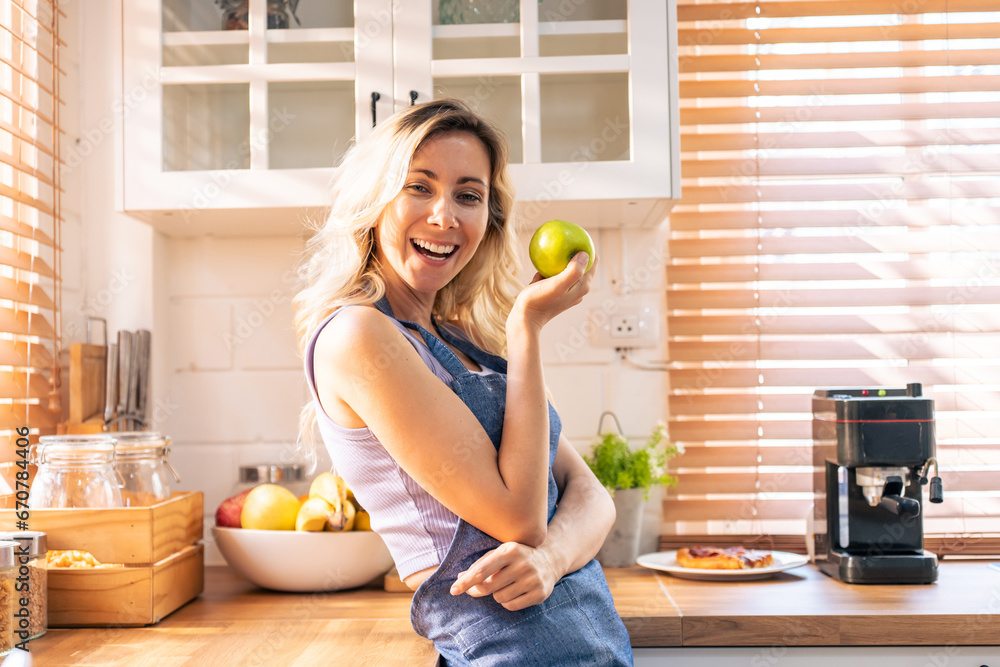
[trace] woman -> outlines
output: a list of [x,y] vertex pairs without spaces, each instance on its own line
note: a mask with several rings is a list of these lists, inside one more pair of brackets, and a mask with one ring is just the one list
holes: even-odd
[[302,436],[308,439],[316,423],[336,467],[370,515],[372,526],[385,540],[405,584],[415,590],[410,617],[416,632],[431,639],[447,664],[632,665],[627,635],[594,556],[614,521],[614,504],[561,432],[558,416],[546,400],[538,336],[547,321],[581,301],[592,281],[583,252],[560,274],[544,280],[539,276],[518,293],[514,276],[518,266],[505,141],[495,129],[456,100],[439,100],[409,108],[384,122],[348,153],[340,167],[329,217],[310,242],[303,270],[306,286],[296,297],[296,326],[314,400],[303,412]]

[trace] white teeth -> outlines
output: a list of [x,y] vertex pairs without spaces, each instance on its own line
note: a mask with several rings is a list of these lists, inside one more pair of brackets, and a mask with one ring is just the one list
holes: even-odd
[[454,245],[439,245],[431,243],[418,239],[414,239],[413,242],[417,246],[438,254],[450,254],[457,247]]

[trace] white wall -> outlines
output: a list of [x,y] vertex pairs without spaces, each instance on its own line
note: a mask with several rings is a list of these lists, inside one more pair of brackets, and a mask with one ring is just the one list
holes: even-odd
[[67,73],[61,90],[66,103],[62,115],[64,130],[62,156],[67,165],[63,173],[63,184],[66,191],[63,197],[63,330],[66,344],[85,340],[87,317],[105,318],[112,335],[120,329],[153,328],[154,309],[152,252],[154,235],[149,226],[114,211],[114,127],[122,116],[115,109],[113,44],[115,24],[111,3],[87,3],[83,12],[83,0],[71,0],[59,6],[68,15],[61,26],[61,34],[69,46],[61,52],[62,66]]
[[[184,482],[183,487],[205,491],[206,516],[213,517],[219,503],[234,492],[239,465],[266,462],[293,463],[299,411],[309,397],[295,343],[290,299],[294,292],[294,268],[302,243],[295,236],[278,238],[165,240],[166,292],[166,324],[163,338],[167,360],[167,390],[171,403],[168,417],[161,428],[175,440],[171,458]],[[329,470],[329,459],[324,456],[321,465]],[[216,558],[212,549],[209,562]]]
[[[153,427],[174,438],[171,460],[182,478],[180,488],[204,491],[207,527],[211,525],[216,505],[233,491],[238,464],[289,460],[296,436],[298,413],[307,396],[291,324],[292,272],[303,242],[300,237],[172,239],[153,232],[150,226],[114,211],[114,139],[108,125],[120,120],[115,90],[114,17],[111,4],[74,1],[63,6],[69,17],[64,25],[66,84],[66,154],[73,165],[66,178],[64,242],[64,327],[66,344],[83,340],[87,315],[107,318],[112,335],[120,329],[150,328],[153,333]],[[596,435],[601,411],[615,410],[627,434],[641,441],[665,415],[665,373],[636,370],[618,359],[613,351],[589,346],[587,313],[601,308],[626,287],[644,299],[663,299],[663,271],[658,249],[663,247],[662,233],[654,230],[606,231],[594,233],[600,259],[592,292],[579,308],[556,319],[544,332],[546,378],[562,418],[565,433],[580,451],[587,452]],[[660,509],[655,496],[648,506],[642,551],[656,551]],[[526,235],[522,243],[525,280],[530,276]],[[638,352],[640,359],[661,359],[663,349]],[[223,562],[209,543],[207,563]],[[559,217],[557,204],[551,204],[552,217]]]

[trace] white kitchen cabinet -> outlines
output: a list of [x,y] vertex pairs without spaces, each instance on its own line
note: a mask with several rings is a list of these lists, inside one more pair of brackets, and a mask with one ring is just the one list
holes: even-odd
[[287,28],[269,27],[269,0],[248,0],[248,29],[223,29],[219,7],[208,0],[121,0],[121,122],[118,128],[118,207],[174,236],[285,233],[300,229],[305,215],[321,215],[335,165],[356,137],[366,136],[375,122],[412,103],[443,96],[464,98],[502,128],[511,143],[511,170],[519,201],[518,218],[525,226],[553,217],[577,219],[589,226],[651,226],[660,224],[680,190],[674,1],[655,0],[521,0],[509,23],[443,24],[436,0],[360,0],[344,3],[303,0],[298,9],[301,26],[289,19]]

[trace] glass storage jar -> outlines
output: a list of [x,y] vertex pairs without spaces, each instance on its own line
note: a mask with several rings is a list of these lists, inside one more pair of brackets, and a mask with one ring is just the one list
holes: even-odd
[[113,465],[115,438],[104,435],[42,436],[38,444],[31,448],[31,461],[37,465],[37,471],[29,492],[29,507],[33,509],[58,508],[99,508],[122,507],[120,482]]
[[15,573],[17,583],[25,582],[28,588],[17,591],[13,603],[13,642],[17,644],[39,638],[47,632],[47,534],[40,531],[18,531],[16,532],[0,532],[0,540],[16,542],[19,546],[15,549]]
[[170,438],[156,432],[133,431],[116,433],[115,458],[115,467],[123,482],[121,493],[123,505],[128,507],[152,505],[171,498],[171,477],[179,483],[180,478],[168,462]]
[[15,549],[20,545],[16,542],[10,541],[0,541],[0,656],[6,655],[13,647],[13,622],[15,571]]
[[306,478],[303,464],[267,464],[242,465],[239,469],[239,481],[233,493],[237,494],[265,483],[277,484],[289,489],[297,497],[308,493],[310,482]]

